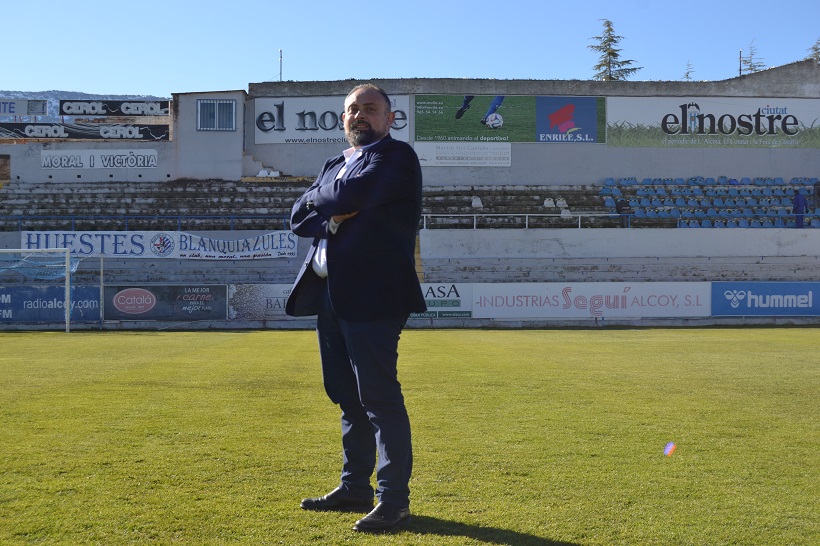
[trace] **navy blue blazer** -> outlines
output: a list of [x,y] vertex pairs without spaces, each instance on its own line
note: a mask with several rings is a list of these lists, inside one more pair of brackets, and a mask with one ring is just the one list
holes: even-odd
[[[321,294],[326,281],[334,312],[342,319],[357,322],[390,318],[406,318],[411,312],[424,312],[426,307],[415,267],[415,243],[421,215],[422,177],[418,158],[411,145],[388,136],[363,151],[363,156],[352,164],[340,179],[335,179],[346,161],[343,155],[327,160],[317,179],[296,202],[292,208],[291,230],[301,237],[313,237],[314,241],[298,274],[286,304],[286,313],[295,317],[318,314]],[[318,277],[312,269],[313,256],[321,239],[327,239],[327,281]],[[335,234],[328,234],[328,221],[333,216],[355,212],[359,214],[342,222]]]

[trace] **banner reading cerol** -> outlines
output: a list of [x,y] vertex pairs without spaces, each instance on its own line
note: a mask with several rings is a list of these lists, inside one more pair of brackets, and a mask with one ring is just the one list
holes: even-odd
[[209,237],[183,232],[125,231],[104,231],[94,232],[72,231],[21,231],[21,249],[70,248],[73,255],[83,257],[101,256],[116,258],[157,258],[223,260],[243,260],[297,257],[297,236],[288,230],[281,230],[239,239],[224,239]]

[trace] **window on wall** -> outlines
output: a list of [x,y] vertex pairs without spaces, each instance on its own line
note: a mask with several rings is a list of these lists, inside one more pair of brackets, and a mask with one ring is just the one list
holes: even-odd
[[236,101],[227,99],[197,99],[197,130],[210,131],[236,131],[235,115],[236,109]]

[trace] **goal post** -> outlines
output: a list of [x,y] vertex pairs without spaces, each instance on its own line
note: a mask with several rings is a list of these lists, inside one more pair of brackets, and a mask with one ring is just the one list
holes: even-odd
[[64,279],[64,309],[65,331],[70,332],[71,296],[71,273],[77,270],[80,260],[76,258],[72,259],[70,249],[66,248],[58,249],[0,249],[0,272],[12,271],[34,280],[50,280],[54,281]]

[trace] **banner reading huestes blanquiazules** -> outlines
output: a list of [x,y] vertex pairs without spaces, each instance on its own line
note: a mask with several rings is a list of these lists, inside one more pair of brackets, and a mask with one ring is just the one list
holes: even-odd
[[27,231],[21,232],[21,249],[54,249],[69,248],[74,257],[100,256],[118,258],[157,258],[223,260],[240,260],[296,257],[298,237],[290,230],[280,230],[237,239],[209,237],[184,232],[140,231]]

